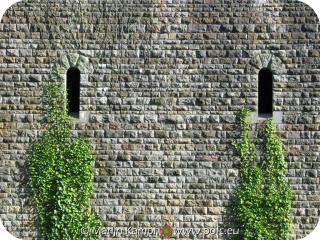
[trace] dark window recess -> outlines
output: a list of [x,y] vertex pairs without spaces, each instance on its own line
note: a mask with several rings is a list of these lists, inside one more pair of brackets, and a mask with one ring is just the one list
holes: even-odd
[[273,75],[271,70],[267,69],[263,69],[259,71],[258,90],[258,114],[263,115],[272,115],[273,109]]
[[72,67],[67,72],[67,92],[68,110],[69,114],[73,116],[79,116],[80,106],[80,72],[78,68]]

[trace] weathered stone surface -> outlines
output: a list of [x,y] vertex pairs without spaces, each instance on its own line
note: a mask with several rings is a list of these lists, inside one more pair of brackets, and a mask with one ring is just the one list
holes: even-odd
[[[294,192],[292,212],[294,216],[292,239],[301,239],[314,228],[318,218],[319,199],[320,101],[319,38],[319,27],[316,14],[306,5],[297,1],[271,0],[212,1],[163,1],[162,9],[158,0],[115,1],[81,0],[75,4],[70,1],[58,0],[39,5],[39,1],[25,0],[16,4],[7,11],[0,26],[0,194],[1,218],[6,228],[16,236],[23,239],[34,239],[36,235],[32,212],[32,202],[28,200],[30,196],[22,183],[24,164],[31,142],[43,133],[39,123],[43,121],[42,88],[44,81],[48,79],[53,67],[57,67],[63,78],[70,67],[77,67],[81,73],[81,106],[80,119],[74,119],[72,134],[88,136],[97,158],[94,168],[95,174],[92,204],[108,226],[122,227],[135,226],[160,226],[165,222],[173,226],[196,227],[210,226],[217,221],[224,224],[231,193],[238,181],[238,159],[231,150],[230,142],[239,136],[238,112],[245,104],[257,112],[258,104],[258,73],[263,68],[269,68],[274,74],[274,110],[282,116],[275,126],[284,143],[288,172],[288,181]],[[251,134],[253,138],[260,138],[263,119],[259,119],[258,123],[254,124]],[[49,20],[45,18],[47,12],[52,12],[56,17]]]

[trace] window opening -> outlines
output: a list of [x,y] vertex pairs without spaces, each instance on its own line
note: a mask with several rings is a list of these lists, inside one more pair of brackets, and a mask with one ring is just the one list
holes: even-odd
[[67,72],[67,82],[66,86],[68,106],[68,112],[71,116],[75,117],[79,117],[80,105],[80,72],[78,68],[72,67]]
[[261,116],[266,115],[264,116],[268,116],[272,115],[273,109],[273,75],[271,70],[265,68],[260,70],[259,74],[258,85],[258,114]]

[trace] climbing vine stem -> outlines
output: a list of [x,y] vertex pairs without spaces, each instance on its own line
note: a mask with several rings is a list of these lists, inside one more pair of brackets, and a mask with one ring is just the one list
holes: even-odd
[[[47,117],[46,130],[39,139],[32,143],[31,153],[26,162],[28,180],[28,184],[31,188],[38,217],[38,226],[41,239],[56,240],[67,239],[73,240],[83,238],[81,231],[82,228],[90,229],[101,225],[100,217],[90,208],[90,199],[93,189],[92,183],[93,179],[93,174],[92,165],[95,159],[88,141],[84,138],[72,138],[70,127],[71,120],[66,110],[67,106],[64,88],[58,71],[54,70],[51,78],[44,90],[44,103]],[[94,240],[98,237],[89,231],[87,237]]]
[[255,152],[255,146],[249,141],[249,132],[250,128],[249,119],[250,110],[244,107],[241,112],[240,122],[241,132],[239,141],[233,143],[234,150],[241,159],[239,172],[240,180],[239,185],[234,194],[231,205],[234,219],[239,229],[240,234],[236,239],[253,240],[268,240],[289,239],[292,222],[292,218],[290,213],[292,197],[291,190],[285,179],[286,172],[284,154],[282,148],[282,144],[280,140],[273,130],[272,119],[268,119],[265,130],[264,159],[261,168],[257,163],[257,156]]

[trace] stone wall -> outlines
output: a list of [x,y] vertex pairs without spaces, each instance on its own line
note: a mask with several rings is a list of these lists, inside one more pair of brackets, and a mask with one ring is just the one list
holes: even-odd
[[[90,0],[72,1],[43,1],[25,0],[8,9],[0,25],[0,212],[0,216],[6,228],[20,239],[32,239],[35,235],[33,207],[29,191],[25,186],[25,171],[24,164],[31,142],[41,135],[41,123],[43,119],[42,88],[53,67],[57,66],[64,76],[68,67],[77,66],[81,72],[81,117],[74,120],[74,134],[87,134],[96,154],[93,205],[108,226],[161,226],[166,223],[176,227],[205,227],[216,226],[217,221],[225,225],[230,194],[237,183],[239,158],[234,157],[230,142],[239,136],[238,115],[241,108],[246,105],[257,111],[257,81],[260,68],[269,67],[274,73],[274,110],[282,117],[275,126],[284,143],[288,172],[288,180],[294,192],[293,208],[294,222],[292,234],[293,239],[301,238],[313,230],[319,218],[320,197],[319,192],[320,108],[319,31],[318,20],[313,10],[303,3],[292,1],[268,1],[262,4],[246,0],[144,0],[106,1]],[[261,119],[254,118],[253,137],[261,139]]]

